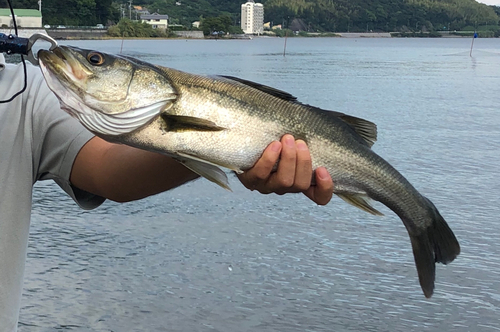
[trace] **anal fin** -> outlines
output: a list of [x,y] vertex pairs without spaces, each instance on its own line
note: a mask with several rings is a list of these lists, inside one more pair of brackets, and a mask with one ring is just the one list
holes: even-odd
[[338,196],[348,203],[358,208],[374,215],[384,216],[383,215],[383,214],[374,208],[370,203],[368,196],[361,194],[343,193],[341,194],[337,194]]

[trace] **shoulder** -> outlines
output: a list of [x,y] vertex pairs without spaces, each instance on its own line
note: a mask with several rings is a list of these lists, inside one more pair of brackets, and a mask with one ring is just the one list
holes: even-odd
[[25,67],[22,63],[15,64],[2,62],[0,58],[0,101],[8,98],[22,89],[26,83],[26,89],[23,94],[25,100],[25,96],[29,96],[33,90],[38,91],[42,85],[46,85],[42,74],[39,68],[34,66],[30,63],[26,63]]

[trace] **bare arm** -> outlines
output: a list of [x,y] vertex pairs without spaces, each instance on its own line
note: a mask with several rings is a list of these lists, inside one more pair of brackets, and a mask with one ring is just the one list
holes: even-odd
[[[198,177],[198,176],[170,157],[137,149],[124,145],[111,144],[95,136],[80,151],[74,163],[70,179],[73,185],[88,192],[119,202],[136,200],[174,188]],[[274,142],[270,144],[254,167],[238,177],[247,188],[264,193],[274,192],[280,194],[296,192],[301,192],[318,204],[326,204],[330,201],[333,191],[333,183],[326,169],[320,168],[313,173],[309,151],[305,143],[299,140],[295,141],[291,135],[285,135],[280,142]],[[280,160],[277,172],[272,172],[273,166]],[[314,173],[316,185],[311,187],[311,180]]]
[[198,176],[170,157],[138,149],[124,145],[112,144],[95,136],[82,148],[76,158],[72,169],[70,181],[75,186],[88,192],[119,202],[125,202],[140,199],[174,188],[198,177]]

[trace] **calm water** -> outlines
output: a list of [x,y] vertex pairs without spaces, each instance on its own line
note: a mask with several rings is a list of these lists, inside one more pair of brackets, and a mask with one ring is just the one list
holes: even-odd
[[[401,221],[385,207],[377,205],[387,216],[373,217],[335,198],[327,207],[318,207],[300,195],[266,196],[245,190],[233,176],[231,182],[234,192],[230,194],[204,179],[141,201],[122,205],[110,202],[93,211],[81,211],[51,182],[37,184],[19,331],[415,331],[500,331],[500,166],[500,39],[476,39],[472,59],[469,55],[471,39],[288,39],[287,56],[282,56],[284,39],[259,39],[242,41],[124,41],[122,53],[155,63],[195,73],[234,75],[292,92],[303,102],[369,119],[378,124],[380,138],[373,148],[402,172],[420,191],[437,205],[461,242],[462,254],[449,266],[438,265],[435,295],[425,300],[418,283],[408,236]],[[71,41],[72,45],[118,53],[122,41]]]

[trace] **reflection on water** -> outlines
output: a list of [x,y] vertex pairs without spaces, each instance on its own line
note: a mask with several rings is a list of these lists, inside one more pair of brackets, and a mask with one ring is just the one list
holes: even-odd
[[[461,242],[462,254],[449,266],[438,265],[436,291],[431,300],[424,299],[418,283],[408,236],[400,220],[390,211],[378,205],[386,217],[373,217],[336,199],[326,207],[318,207],[300,195],[266,196],[245,190],[233,176],[231,194],[204,180],[137,202],[120,205],[109,201],[94,211],[82,211],[52,183],[41,183],[36,186],[20,331],[393,331],[495,331],[500,329],[500,256],[498,214],[500,143],[499,93],[500,47],[496,40],[476,40],[473,60],[468,55],[469,40],[455,39],[424,40],[410,39],[288,39],[286,58],[282,56],[283,40],[262,38],[246,41],[124,41],[124,54],[195,73],[234,75],[264,83],[291,92],[304,102],[366,118],[379,124],[379,140],[373,148],[397,168],[440,209]],[[74,45],[118,53],[121,41],[71,41]]]

